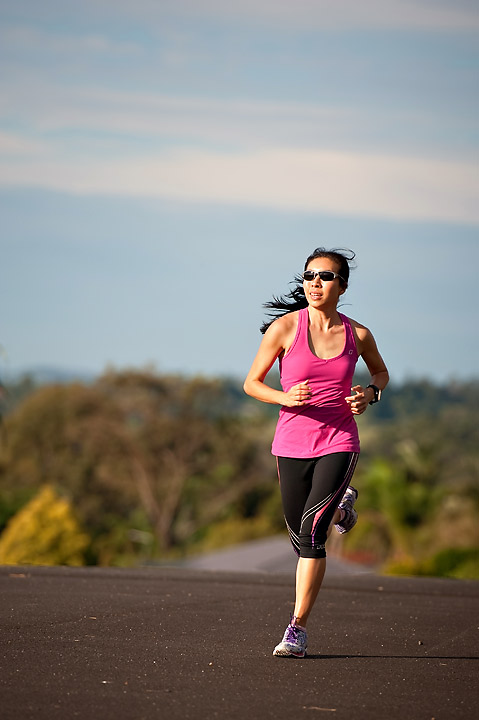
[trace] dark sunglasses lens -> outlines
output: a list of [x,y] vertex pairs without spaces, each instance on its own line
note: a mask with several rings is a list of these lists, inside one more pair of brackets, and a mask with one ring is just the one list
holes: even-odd
[[315,275],[319,275],[320,279],[323,281],[330,281],[334,280],[335,276],[333,272],[329,271],[323,271],[316,273],[313,271],[304,271],[303,274],[303,279],[307,281],[311,281],[315,279]]

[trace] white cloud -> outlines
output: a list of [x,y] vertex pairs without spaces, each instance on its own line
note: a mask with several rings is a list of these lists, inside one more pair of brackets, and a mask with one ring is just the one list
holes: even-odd
[[244,154],[222,153],[182,149],[152,156],[107,162],[92,158],[68,162],[53,158],[48,162],[23,162],[5,163],[0,173],[0,184],[37,187],[82,194],[161,197],[188,201],[266,207],[275,209],[354,216],[382,217],[403,220],[429,220],[479,224],[479,186],[477,169],[474,164],[427,160],[416,158],[328,152],[315,149],[307,150],[267,149]]
[[167,16],[181,16],[189,20],[213,18],[217,21],[236,23],[243,22],[270,28],[280,27],[295,31],[300,30],[400,29],[411,29],[445,31],[473,31],[479,27],[479,15],[477,4],[468,0],[457,0],[453,3],[446,0],[296,0],[244,0],[233,3],[226,3],[222,0],[164,0],[160,3],[155,0],[137,0],[133,6],[128,0],[99,0],[99,4],[105,8],[114,4],[115,11],[126,15],[139,14],[153,22],[159,22]]
[[[285,102],[242,99],[217,99],[185,96],[179,97],[142,92],[116,91],[107,89],[59,87],[45,82],[33,83],[27,78],[22,82],[5,86],[0,104],[0,114],[11,122],[12,118],[36,136],[74,133],[75,143],[81,142],[82,134],[91,139],[96,134],[102,139],[104,152],[112,145],[116,152],[129,153],[138,142],[158,143],[173,142],[183,146],[197,144],[214,148],[223,147],[252,150],[261,147],[278,146],[291,148],[318,147],[345,151],[368,152],[372,149],[381,152],[431,155],[449,157],[451,152],[438,129],[448,127],[445,134],[453,137],[456,156],[462,152],[457,137],[463,137],[466,146],[468,134],[473,130],[473,117],[443,117],[439,128],[435,112],[382,107],[367,104],[345,107],[309,102]],[[436,135],[430,131],[432,126],[436,129]]]
[[[125,0],[99,0],[85,3],[86,15],[78,36],[71,22],[66,33],[19,26],[5,30],[3,38],[20,51],[5,75],[0,106],[5,132],[0,137],[0,153],[6,158],[0,177],[2,184],[41,187],[78,193],[159,196],[200,202],[229,203],[342,214],[411,219],[431,219],[478,223],[479,208],[476,171],[471,159],[458,159],[473,143],[472,117],[456,111],[454,104],[438,118],[435,103],[422,104],[422,116],[411,106],[387,102],[381,97],[349,107],[310,103],[213,99],[117,90],[128,86],[121,74],[130,63],[116,62],[137,51],[141,69],[150,70],[144,48],[162,44],[151,42],[156,26],[168,37],[183,30],[191,35],[197,17],[222,22],[264,22],[274,34],[275,23],[294,28],[411,28],[465,30],[479,25],[473,3],[424,0],[338,0],[329,3],[324,0],[250,0],[229,4],[215,0],[137,0],[134,6]],[[121,71],[113,84],[87,71],[85,84],[55,85],[49,62],[55,56],[70,69],[92,56],[96,58],[93,68],[102,69],[104,57]],[[112,8],[125,16],[112,29],[91,20]],[[117,32],[134,11],[143,34]],[[38,49],[45,50],[46,64],[39,71],[33,58]],[[176,43],[168,44],[156,56],[170,52]],[[434,86],[434,72],[421,87]],[[217,28],[206,22],[198,34]],[[50,13],[55,6],[53,0],[46,1]],[[169,21],[154,25],[161,17]]]
[[348,129],[368,126],[373,117],[366,123],[363,112],[355,109],[324,106],[317,104],[256,101],[238,99],[224,100],[196,97],[174,97],[163,95],[82,88],[60,88],[42,83],[36,87],[27,82],[5,88],[2,112],[7,115],[13,113],[37,133],[55,133],[65,131],[84,131],[102,133],[115,133],[138,138],[194,140],[203,143],[229,143],[239,147],[254,144],[285,143],[295,145],[310,145],[329,137],[341,143],[348,133]]
[[4,132],[0,130],[0,155],[13,156],[29,156],[47,151],[47,144],[42,142],[32,140],[18,134]]
[[110,38],[107,32],[91,32],[79,33],[74,27],[64,29],[60,32],[50,31],[29,25],[5,25],[0,30],[0,42],[4,52],[9,51],[21,52],[22,54],[41,53],[45,56],[58,58],[62,56],[66,58],[77,57],[93,54],[100,57],[109,55],[113,53],[129,55],[140,51],[140,46],[130,41],[121,41]]
[[231,3],[224,0],[120,0],[84,0],[80,3],[67,3],[63,0],[42,0],[41,4],[34,0],[15,0],[15,3],[2,3],[9,6],[7,16],[49,21],[52,26],[60,17],[64,25],[68,23],[82,27],[87,23],[95,27],[101,24],[127,20],[133,27],[140,21],[147,24],[150,32],[161,32],[165,25],[183,19],[192,26],[195,22],[212,20],[216,23],[276,29],[298,30],[407,29],[472,32],[479,27],[479,14],[476,0],[252,0],[237,0]]

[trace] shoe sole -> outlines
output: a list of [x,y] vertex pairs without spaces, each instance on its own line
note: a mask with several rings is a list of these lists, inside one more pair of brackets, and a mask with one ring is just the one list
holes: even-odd
[[300,659],[305,657],[306,655],[306,651],[302,654],[290,652],[290,651],[285,650],[275,651],[277,650],[273,651],[273,656],[280,657],[293,657],[298,658]]

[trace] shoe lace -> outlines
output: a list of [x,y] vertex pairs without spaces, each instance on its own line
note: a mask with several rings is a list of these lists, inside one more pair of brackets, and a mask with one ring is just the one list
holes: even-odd
[[295,615],[291,613],[290,618],[290,624],[289,624],[285,634],[285,641],[290,642],[294,641],[295,643],[300,644],[304,642],[306,637],[306,633],[304,629],[296,625],[296,621],[297,619]]
[[292,625],[289,625],[287,629],[287,634],[285,640],[289,642],[293,641],[296,643],[298,640],[299,633],[301,632],[298,628]]

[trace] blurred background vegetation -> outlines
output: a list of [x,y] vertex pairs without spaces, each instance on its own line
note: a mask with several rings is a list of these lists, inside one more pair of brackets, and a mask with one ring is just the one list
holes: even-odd
[[[39,385],[26,377],[4,388],[0,432],[0,563],[124,566],[177,560],[187,555],[284,532],[274,459],[269,453],[278,410],[245,397],[239,381],[160,375],[152,370],[110,371],[93,382]],[[479,381],[436,386],[424,380],[389,386],[381,402],[359,419],[362,453],[354,483],[360,491],[357,507],[361,517],[354,531],[343,537],[333,534],[330,551],[387,573],[429,575],[479,579],[479,434],[477,416]]]

